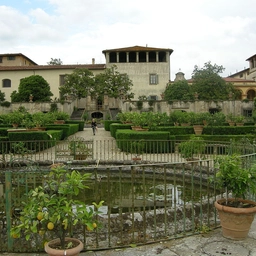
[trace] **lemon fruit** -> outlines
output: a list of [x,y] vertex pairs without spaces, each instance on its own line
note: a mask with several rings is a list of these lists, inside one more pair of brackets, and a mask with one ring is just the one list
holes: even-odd
[[37,218],[39,221],[42,220],[44,215],[43,212],[38,212],[37,217]]
[[50,231],[51,230],[54,228],[54,224],[51,222],[50,221],[47,225],[47,227]]
[[90,231],[92,231],[92,229],[88,226],[87,225],[87,230]]
[[45,234],[45,230],[44,229],[40,229],[39,231],[39,235],[42,236]]
[[12,238],[16,239],[17,237],[18,239],[18,236],[15,232],[13,235],[12,233]]
[[91,224],[93,225],[93,228],[97,228],[97,224],[95,223]]

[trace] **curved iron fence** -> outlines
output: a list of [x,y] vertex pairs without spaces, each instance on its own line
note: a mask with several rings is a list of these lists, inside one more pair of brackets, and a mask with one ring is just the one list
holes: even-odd
[[[35,186],[43,183],[44,176],[49,170],[49,165],[58,161],[64,161],[70,169],[76,169],[82,172],[91,172],[91,178],[88,184],[90,189],[80,197],[90,205],[93,201],[106,201],[97,220],[102,224],[100,228],[92,232],[87,231],[85,226],[70,231],[71,235],[80,239],[84,242],[84,250],[97,250],[101,249],[125,247],[131,244],[145,244],[167,239],[182,237],[218,227],[219,223],[213,203],[224,191],[217,191],[209,178],[214,175],[213,153],[217,154],[232,153],[232,145],[214,142],[207,144],[210,151],[205,151],[198,160],[187,162],[180,156],[177,145],[173,142],[173,152],[149,152],[141,154],[143,160],[138,162],[131,159],[132,153],[119,151],[115,142],[107,141],[97,141],[88,144],[92,149],[91,159],[81,160],[74,160],[72,154],[64,159],[58,159],[56,152],[58,146],[67,153],[68,146],[62,142],[56,142],[48,147],[44,141],[44,146],[38,145],[39,151],[18,154],[11,152],[4,154],[2,162],[3,167],[0,173],[0,199],[0,252],[39,252],[43,250],[43,242],[47,239],[36,234],[30,241],[26,241],[24,236],[18,239],[13,239],[10,235],[11,226],[19,223],[19,213],[22,207],[22,201],[25,201],[25,193]],[[242,156],[246,160],[242,162],[248,167],[255,161],[256,154],[252,153]],[[236,145],[235,151],[251,153],[255,148]],[[161,148],[154,142],[157,149]],[[41,161],[45,166],[40,165]]]

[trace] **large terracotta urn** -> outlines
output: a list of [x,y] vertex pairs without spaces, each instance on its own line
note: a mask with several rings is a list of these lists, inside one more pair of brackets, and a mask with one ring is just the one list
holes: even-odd
[[[239,199],[239,201],[243,204],[247,204],[251,206],[252,207],[246,208],[237,208],[224,205],[223,204],[226,200],[227,199],[220,199],[215,202],[215,206],[218,211],[222,229],[222,235],[227,238],[236,240],[240,240],[246,238],[250,229],[252,223],[254,219],[254,216],[256,212],[256,202],[248,200]],[[233,200],[235,200],[231,198],[227,200]]]

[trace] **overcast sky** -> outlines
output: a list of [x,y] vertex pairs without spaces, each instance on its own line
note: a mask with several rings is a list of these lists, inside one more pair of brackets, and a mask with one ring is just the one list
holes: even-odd
[[246,59],[256,54],[256,17],[255,12],[256,4],[254,0],[132,0],[0,0],[0,39],[1,53],[22,53],[40,65],[45,65],[53,58],[60,58],[64,64],[90,64],[92,59],[95,58],[96,63],[105,63],[105,58],[101,50],[127,47],[136,45],[160,48],[170,48],[174,50],[171,56],[171,81],[177,72],[182,71],[187,79],[191,77],[195,64],[202,68],[206,62],[210,61],[214,64],[221,65],[226,69],[222,76],[227,76],[250,66]]

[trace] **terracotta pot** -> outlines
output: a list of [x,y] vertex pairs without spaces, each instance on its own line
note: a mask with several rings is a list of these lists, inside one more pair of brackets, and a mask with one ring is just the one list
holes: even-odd
[[69,241],[79,243],[78,246],[77,246],[74,248],[64,250],[54,249],[50,246],[53,246],[53,248],[55,244],[59,244],[60,243],[60,239],[55,239],[50,241],[45,245],[45,249],[46,253],[50,256],[61,256],[65,255],[70,256],[78,256],[80,252],[84,247],[82,242],[80,240],[73,238],[67,238],[69,237],[65,238],[65,241]]
[[146,128],[142,128],[141,126],[131,126],[132,130],[139,131],[147,131],[150,129]]
[[[238,199],[243,203],[245,203],[255,205],[255,207],[247,208],[239,208],[231,207],[223,205],[222,204],[227,199],[220,199],[215,202],[215,206],[218,211],[221,224],[222,228],[222,234],[224,237],[236,240],[240,240],[246,238],[248,234],[249,230],[254,219],[254,216],[256,212],[256,202],[248,200]],[[235,199],[231,198],[230,197],[229,201]]]
[[134,161],[140,161],[142,159],[139,157],[135,157],[131,159]]
[[229,122],[229,126],[235,126],[235,122],[229,121],[228,124]]
[[55,119],[54,124],[65,124],[65,120],[56,120]]
[[86,160],[87,158],[87,154],[77,154],[74,156],[74,160]]
[[194,131],[196,135],[201,135],[203,130],[203,125],[193,125]]
[[185,125],[185,127],[190,126],[190,123],[181,123],[180,125],[184,127]]

